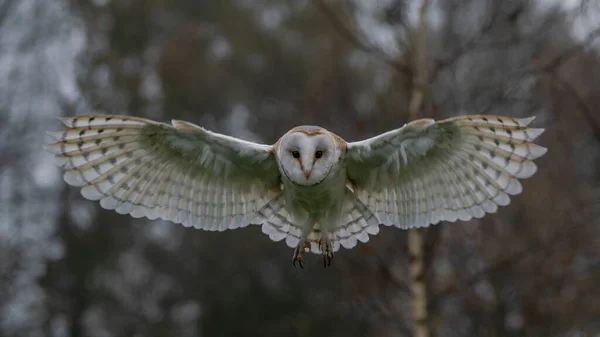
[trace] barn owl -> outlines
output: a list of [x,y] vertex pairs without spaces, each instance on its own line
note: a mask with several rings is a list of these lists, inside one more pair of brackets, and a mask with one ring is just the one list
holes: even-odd
[[517,118],[479,115],[463,116],[443,120],[421,119],[363,141],[348,142],[326,129],[315,126],[299,126],[290,130],[272,145],[260,144],[213,132],[185,121],[173,120],[171,125],[137,117],[99,115],[60,118],[66,127],[64,131],[48,132],[52,139],[47,148],[54,154],[58,165],[65,169],[64,180],[71,185],[81,187],[81,193],[86,199],[97,200],[103,208],[136,217],[159,218],[190,227],[212,231],[240,228],[252,224],[261,226],[262,232],[274,241],[284,240],[294,251],[292,261],[302,268],[305,252],[321,253],[325,267],[330,265],[334,253],[341,247],[348,249],[378,233],[380,224],[405,229],[483,217],[510,203],[510,197],[523,191],[519,180],[533,175],[538,170],[533,160],[545,154],[546,148],[532,143],[545,129],[527,127],[534,118]]

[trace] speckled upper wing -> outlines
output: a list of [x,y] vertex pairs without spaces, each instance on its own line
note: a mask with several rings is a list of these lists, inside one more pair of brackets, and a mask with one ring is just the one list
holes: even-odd
[[443,221],[469,220],[474,217],[479,218],[496,211],[497,207],[509,204],[511,195],[519,194],[523,189],[518,179],[531,177],[538,169],[533,161],[547,152],[545,148],[532,143],[544,130],[527,127],[533,118],[520,119],[506,117],[477,115],[456,117],[436,122],[431,119],[423,119],[412,122],[400,128],[363,141],[349,143],[346,158],[349,179],[358,198],[370,208],[381,223],[402,228],[423,227]]
[[47,148],[55,154],[58,164],[65,169],[64,180],[72,186],[83,186],[81,193],[86,199],[99,200],[103,208],[138,217],[159,218],[207,230],[221,230],[246,226],[255,218],[257,211],[280,193],[279,172],[271,146],[249,142],[212,132],[184,121],[175,121],[170,125],[145,119],[125,116],[79,116],[61,119],[68,129],[49,133],[53,141]]

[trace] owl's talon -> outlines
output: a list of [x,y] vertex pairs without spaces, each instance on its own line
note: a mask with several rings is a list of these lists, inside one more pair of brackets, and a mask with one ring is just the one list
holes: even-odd
[[305,244],[301,242],[297,246],[294,251],[293,258],[293,264],[295,268],[296,266],[296,262],[298,262],[298,265],[303,269],[304,269],[303,265],[303,261],[305,252]]
[[321,238],[319,245],[319,247],[323,255],[323,258],[324,268],[331,266],[331,264],[333,257],[333,249],[332,245],[331,240],[325,237],[326,238]]

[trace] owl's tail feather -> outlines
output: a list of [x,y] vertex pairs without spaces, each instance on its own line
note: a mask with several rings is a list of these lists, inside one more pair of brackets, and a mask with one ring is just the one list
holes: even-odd
[[[362,202],[355,195],[349,188],[346,188],[342,218],[333,231],[331,238],[333,242],[334,251],[338,250],[340,245],[347,249],[355,247],[358,241],[365,243],[369,240],[369,235],[374,235],[379,233],[379,221],[373,212]],[[311,243],[311,251],[315,252],[313,249],[315,245]]]
[[[333,251],[339,250],[340,246],[348,249],[356,246],[357,242],[367,242],[369,239],[369,235],[376,235],[379,231],[379,222],[375,215],[370,211],[368,207],[357,198],[351,190],[346,189],[342,216],[339,223],[332,224],[333,228],[329,236],[332,242]],[[295,248],[302,238],[303,229],[301,224],[295,224],[292,220],[291,215],[286,211],[285,204],[285,199],[283,194],[268,203],[259,210],[256,223],[262,226],[262,231],[266,234],[274,241],[280,241],[284,239],[289,247]],[[321,239],[322,233],[320,224],[316,222],[306,239],[310,244],[310,251],[314,253],[322,253],[319,249],[319,240]]]
[[291,247],[296,247],[302,235],[302,229],[300,225],[293,224],[291,215],[287,211],[285,207],[285,198],[283,194],[281,194],[270,201],[257,211],[257,215],[253,223],[257,224],[262,226],[262,232],[270,237],[270,239],[277,242],[286,239],[286,244]]

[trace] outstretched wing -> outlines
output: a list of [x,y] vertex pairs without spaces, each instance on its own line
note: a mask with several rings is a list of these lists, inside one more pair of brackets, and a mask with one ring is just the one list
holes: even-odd
[[537,168],[533,160],[545,154],[547,149],[532,143],[545,129],[526,127],[534,118],[519,119],[506,117],[476,115],[456,117],[436,122],[431,119],[423,119],[412,122],[400,128],[363,141],[349,143],[345,160],[349,178],[357,197],[373,211],[381,223],[402,228],[423,227],[443,221],[467,220],[482,217],[487,213],[495,213],[498,206],[509,205],[511,195],[519,194],[523,188],[517,179],[528,178],[536,172]]
[[124,116],[79,116],[61,119],[68,129],[49,133],[54,142],[46,148],[55,154],[58,164],[65,169],[64,178],[69,185],[82,186],[81,194],[89,200],[100,200],[101,207],[136,217],[159,218],[206,230],[222,230],[246,226],[255,218],[257,210],[281,193],[278,168],[270,146],[245,141],[209,131],[190,123],[174,120],[171,125],[140,118]]

